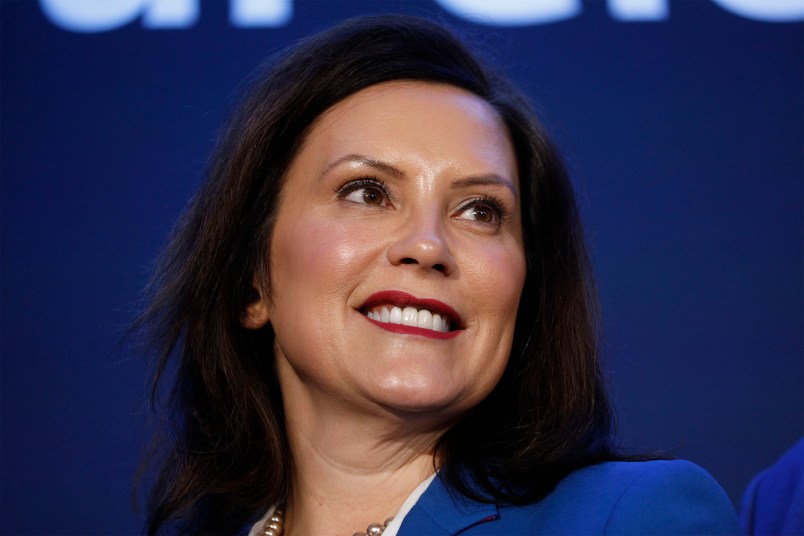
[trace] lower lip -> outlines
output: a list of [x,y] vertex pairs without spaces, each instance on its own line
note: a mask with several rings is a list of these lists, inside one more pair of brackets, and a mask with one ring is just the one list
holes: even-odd
[[447,332],[440,332],[417,327],[399,324],[387,323],[381,322],[370,318],[364,315],[364,318],[370,322],[388,331],[395,333],[414,335],[418,335],[430,338],[444,340],[451,339],[457,336],[461,332],[458,330]]

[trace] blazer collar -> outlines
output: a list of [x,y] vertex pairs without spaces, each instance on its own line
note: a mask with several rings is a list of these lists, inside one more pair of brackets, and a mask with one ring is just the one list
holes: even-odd
[[493,521],[499,518],[497,503],[483,503],[470,500],[448,486],[439,473],[405,517],[398,532],[398,536],[419,536],[424,535],[441,536],[454,535],[474,525]]

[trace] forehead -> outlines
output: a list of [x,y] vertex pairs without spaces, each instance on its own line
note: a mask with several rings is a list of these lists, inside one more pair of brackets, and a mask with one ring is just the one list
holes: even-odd
[[[428,82],[399,80],[381,83],[362,89],[336,104],[323,113],[316,122],[316,126],[333,124],[342,120],[345,112],[352,116],[366,114],[385,116],[393,116],[394,108],[405,107],[419,108],[423,111],[437,109],[445,115],[459,115],[466,119],[484,122],[498,122],[499,118],[496,112],[485,100],[466,90],[451,85]],[[413,121],[426,121],[430,116],[422,114],[417,114],[408,118]]]
[[394,81],[371,86],[356,93],[333,106],[320,116],[310,128],[296,159],[330,161],[349,153],[369,154],[373,157],[391,161],[404,160],[427,160],[431,166],[452,167],[458,172],[481,171],[498,173],[517,180],[514,153],[506,126],[494,108],[483,99],[465,90],[448,85],[411,81]]

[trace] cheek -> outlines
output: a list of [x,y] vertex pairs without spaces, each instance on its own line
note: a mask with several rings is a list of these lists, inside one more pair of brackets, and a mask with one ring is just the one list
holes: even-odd
[[526,263],[523,249],[517,242],[495,244],[476,249],[463,265],[467,267],[466,273],[471,282],[472,291],[475,295],[478,306],[484,308],[487,314],[491,313],[501,322],[512,329],[525,279],[526,273]]
[[487,345],[491,347],[487,355],[492,356],[492,361],[488,361],[486,395],[497,384],[507,365],[512,346],[519,303],[526,276],[526,263],[523,248],[518,244],[486,249],[483,263],[477,265],[477,272],[475,276],[476,287],[482,294],[478,301],[478,305],[485,308],[489,321],[482,337]]
[[279,227],[275,231],[271,250],[272,276],[272,286],[278,301],[293,300],[300,306],[311,303],[312,299],[320,300],[334,293],[339,293],[347,288],[345,282],[355,271],[365,253],[366,242],[352,229],[331,220],[316,220],[308,218],[298,218]]

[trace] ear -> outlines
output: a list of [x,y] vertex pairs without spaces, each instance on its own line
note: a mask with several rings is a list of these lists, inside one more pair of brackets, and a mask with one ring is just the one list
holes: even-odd
[[240,322],[242,326],[248,329],[259,329],[265,326],[270,320],[270,304],[256,284],[253,289],[253,296],[252,300],[246,307],[240,316]]

